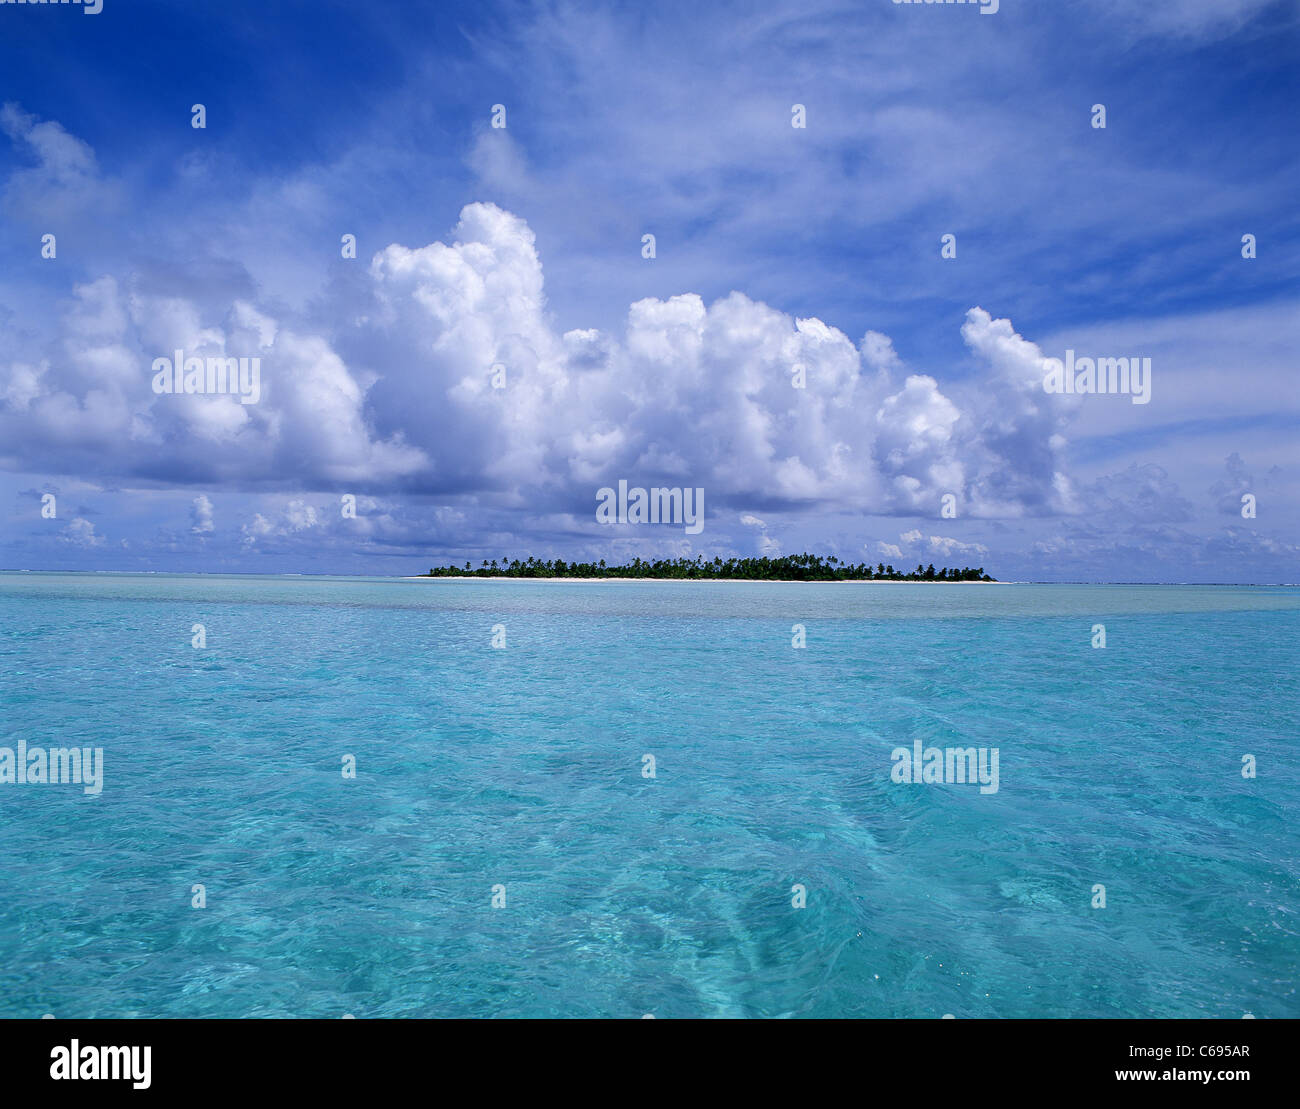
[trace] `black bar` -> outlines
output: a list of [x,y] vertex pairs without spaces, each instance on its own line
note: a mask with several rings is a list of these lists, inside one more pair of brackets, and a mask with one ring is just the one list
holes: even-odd
[[[1009,1094],[1084,1095],[1132,1088],[1139,1096],[1202,1093],[1228,1105],[1293,1092],[1298,1024],[1290,1020],[1040,1021],[883,1020],[879,1021],[511,1020],[338,1020],[26,1020],[0,1024],[0,1066],[6,1098],[77,1094],[80,1101],[109,1097],[263,1094],[341,1098],[415,1089],[461,1100],[458,1092],[495,1099],[504,1092],[550,1093],[609,1105],[659,1092],[675,1101],[713,1091],[732,1100],[751,1087],[770,1098],[796,1094],[809,1103],[843,1099],[846,1080],[855,1100],[951,1094],[991,1100]],[[52,1070],[75,1043],[84,1067],[87,1047],[149,1047],[148,1088],[137,1088],[132,1078],[51,1078]],[[1210,1081],[1177,1077],[1191,1071],[1213,1073]],[[1146,1072],[1147,1077],[1118,1078],[1116,1072]]]

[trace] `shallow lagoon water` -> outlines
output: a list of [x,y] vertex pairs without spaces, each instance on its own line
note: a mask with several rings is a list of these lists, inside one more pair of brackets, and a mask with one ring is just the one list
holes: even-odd
[[[423,581],[262,577],[0,574],[0,745],[103,747],[106,783],[97,797],[72,784],[0,784],[0,1016],[539,1016],[1096,1017],[1297,1016],[1300,957],[1300,589],[1261,587]],[[1000,749],[1000,790],[891,782],[891,750],[923,744]],[[791,649],[793,624],[805,625],[807,649]],[[1107,648],[1090,647],[1095,623],[1106,625]],[[1242,778],[1242,755],[1255,756],[1259,777]],[[341,777],[342,756],[356,756],[356,780]],[[191,647],[193,624],[205,625],[207,648]],[[793,885],[807,888],[807,908],[792,908]],[[206,908],[191,908],[193,885],[206,887]],[[1106,886],[1106,908],[1091,908],[1096,883]],[[491,908],[493,886],[505,885],[506,907]],[[506,648],[490,647],[496,624],[505,625]],[[642,777],[643,755],[655,756],[656,778]]]

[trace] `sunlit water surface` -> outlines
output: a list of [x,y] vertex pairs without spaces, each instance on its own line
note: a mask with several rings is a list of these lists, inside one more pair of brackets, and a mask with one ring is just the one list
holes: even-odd
[[[1229,587],[997,586],[647,582],[573,583],[0,574],[0,745],[103,747],[106,778],[98,796],[71,784],[0,784],[0,1016],[540,1016],[1091,1017],[1300,1016],[1296,985],[1300,956],[1300,589]],[[1000,788],[891,782],[891,750],[923,744],[999,749]],[[1106,649],[1092,648],[1094,624],[1105,624]],[[792,648],[793,624],[805,626],[806,649]],[[206,628],[207,648],[191,647],[194,624]],[[342,777],[344,755],[356,757],[356,780]]]

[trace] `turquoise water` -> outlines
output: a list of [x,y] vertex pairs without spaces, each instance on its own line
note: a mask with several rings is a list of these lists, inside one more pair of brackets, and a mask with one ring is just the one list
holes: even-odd
[[[644,582],[574,583],[2,574],[0,578],[0,745],[103,747],[104,786],[97,796],[74,784],[0,784],[0,1015],[10,1017],[519,1016],[1110,1017],[1300,1017],[1300,689],[1300,588]],[[1000,787],[892,782],[891,750],[922,744],[999,749]],[[1106,625],[1107,648],[1090,647],[1095,623]],[[191,647],[193,624],[206,626],[207,648]],[[794,623],[805,625],[806,649],[791,648]],[[1242,778],[1242,755],[1257,759],[1258,777]],[[806,887],[806,909],[792,907],[793,885]],[[194,884],[206,887],[206,908],[192,908]],[[1096,883],[1105,885],[1106,908],[1091,907]]]

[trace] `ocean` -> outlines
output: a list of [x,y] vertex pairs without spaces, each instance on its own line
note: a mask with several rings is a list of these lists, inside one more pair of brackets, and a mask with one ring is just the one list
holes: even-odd
[[[10,776],[0,786],[0,1017],[740,1017],[1300,1017],[1300,588],[1270,587],[475,581],[0,573],[0,695]],[[99,784],[18,780],[52,748],[103,751]],[[995,758],[997,783],[953,779],[949,749]],[[937,749],[944,781],[900,780],[903,762]]]

